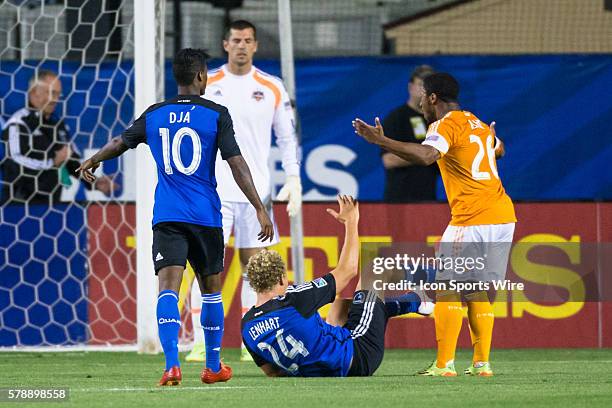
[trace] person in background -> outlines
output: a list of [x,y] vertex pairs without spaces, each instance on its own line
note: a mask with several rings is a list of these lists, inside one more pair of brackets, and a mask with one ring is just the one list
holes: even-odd
[[[256,303],[256,294],[249,282],[246,273],[246,266],[250,257],[264,249],[280,242],[272,210],[272,189],[268,160],[270,156],[273,132],[282,157],[282,167],[286,176],[285,184],[276,197],[280,201],[288,200],[287,211],[290,217],[296,215],[301,205],[300,165],[293,107],[281,79],[260,70],[253,64],[258,45],[256,27],[248,21],[236,20],[227,27],[223,44],[227,57],[227,63],[218,68],[209,71],[205,97],[227,108],[232,118],[237,142],[252,173],[255,185],[274,225],[275,232],[273,240],[267,242],[257,241],[256,236],[259,226],[255,210],[234,181],[230,167],[221,160],[217,160],[216,167],[218,190],[222,205],[224,241],[227,246],[232,233],[234,237],[234,246],[237,250],[242,270],[241,306],[243,315]],[[186,357],[186,361],[202,361],[204,357],[204,340],[199,334],[200,310],[197,290],[192,290],[192,319],[196,334],[192,351]],[[247,362],[252,358],[243,345],[240,359]]]
[[[398,156],[381,148],[381,153],[385,174],[384,202],[395,202],[432,201],[436,199],[435,193],[438,168],[436,163],[426,167],[413,166]],[[405,142],[421,143],[425,138],[427,126],[419,105],[421,92],[424,78],[435,72],[431,66],[425,65],[420,65],[413,70],[408,85],[409,98],[407,102],[391,111],[383,120],[383,125],[387,137],[398,141]]]
[[[7,122],[2,132],[2,142],[6,151],[0,163],[3,176],[0,203],[21,204],[52,204],[60,201],[62,189],[62,172],[73,174],[80,164],[80,157],[70,140],[68,127],[64,121],[53,114],[62,92],[61,82],[55,72],[40,69],[32,76],[28,85],[28,105],[14,113]],[[111,178],[104,176],[97,179],[93,184],[83,181],[88,189],[94,188],[109,196],[115,187]]]

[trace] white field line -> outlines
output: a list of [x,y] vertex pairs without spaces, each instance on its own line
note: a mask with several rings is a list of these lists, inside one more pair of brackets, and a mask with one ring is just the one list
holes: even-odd
[[209,391],[236,389],[248,389],[263,388],[260,386],[203,386],[198,387],[194,386],[178,386],[156,387],[135,387],[113,388],[90,388],[70,389],[70,392],[122,392],[145,391],[154,391],[158,390],[161,392],[186,390]]

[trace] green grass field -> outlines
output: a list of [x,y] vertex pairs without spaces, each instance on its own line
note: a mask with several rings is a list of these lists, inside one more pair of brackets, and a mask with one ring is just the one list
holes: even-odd
[[[461,375],[455,378],[416,378],[413,373],[427,365],[434,355],[433,350],[387,350],[383,364],[372,378],[322,378],[318,379],[284,378],[269,379],[264,377],[253,363],[238,363],[238,350],[223,350],[224,360],[233,367],[235,377],[227,384],[203,385],[199,379],[200,364],[183,364],[184,383],[178,387],[159,388],[155,385],[161,375],[163,356],[138,355],[134,353],[82,352],[56,353],[26,353],[8,352],[0,353],[2,363],[0,371],[1,387],[70,387],[70,401],[58,404],[62,406],[105,407],[143,407],[164,406],[181,408],[195,406],[224,408],[237,407],[329,407],[429,407],[450,406],[461,407],[524,406],[535,407],[544,406],[567,407],[571,406],[612,407],[612,350],[495,350],[492,363],[496,374],[494,378],[474,378]],[[468,351],[461,351],[456,360],[457,371],[466,367],[469,360]],[[41,407],[40,403],[16,403],[9,406],[32,406]]]

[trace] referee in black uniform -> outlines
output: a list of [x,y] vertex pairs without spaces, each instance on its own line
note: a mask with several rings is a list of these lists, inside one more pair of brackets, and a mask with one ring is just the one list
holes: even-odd
[[[52,204],[60,201],[61,194],[60,171],[66,171],[72,175],[80,164],[78,153],[72,148],[67,127],[64,122],[53,114],[61,93],[61,82],[54,72],[46,70],[38,70],[30,80],[28,89],[28,106],[14,113],[8,121],[2,134],[5,155],[0,162],[2,173],[2,193],[0,204]],[[107,195],[111,194],[114,184],[109,177],[101,177],[95,183],[93,187]],[[88,189],[93,188],[89,183],[84,182]]]
[[[392,202],[432,201],[436,199],[435,193],[438,168],[435,163],[427,167],[411,166],[399,157],[382,149],[381,154],[386,176],[385,181],[384,202]],[[426,76],[435,72],[432,67],[424,64],[414,69],[411,75],[408,87],[409,98],[407,102],[390,112],[383,120],[382,124],[385,130],[385,135],[389,138],[403,142],[421,143],[424,139],[427,131],[427,124],[419,108],[419,104],[423,81]]]

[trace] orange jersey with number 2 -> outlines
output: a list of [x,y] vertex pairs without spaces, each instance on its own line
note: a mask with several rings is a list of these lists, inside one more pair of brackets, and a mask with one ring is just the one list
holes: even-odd
[[451,111],[441,119],[431,124],[423,144],[432,146],[440,152],[441,156],[438,163],[452,214],[451,225],[462,226],[492,224],[501,224],[517,222],[512,201],[505,191],[498,174],[494,149],[496,142],[488,125],[482,122],[469,111]]

